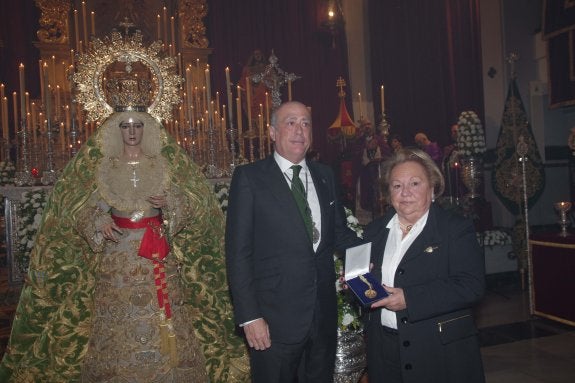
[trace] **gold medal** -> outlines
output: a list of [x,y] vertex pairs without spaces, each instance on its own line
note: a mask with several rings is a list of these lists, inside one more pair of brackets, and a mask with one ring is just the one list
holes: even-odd
[[377,295],[377,293],[373,288],[372,284],[362,275],[359,276],[359,277],[361,281],[365,283],[368,287],[368,288],[364,293],[364,294],[367,298],[372,299],[376,297]]

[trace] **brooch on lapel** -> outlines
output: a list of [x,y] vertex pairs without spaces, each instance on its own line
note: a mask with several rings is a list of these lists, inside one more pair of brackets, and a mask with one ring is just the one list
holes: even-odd
[[432,253],[440,247],[436,246],[429,246],[423,250],[425,251],[423,252],[428,253]]

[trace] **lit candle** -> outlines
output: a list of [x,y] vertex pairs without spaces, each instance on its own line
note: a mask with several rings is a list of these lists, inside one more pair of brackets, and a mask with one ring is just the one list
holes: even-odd
[[94,36],[96,35],[95,18],[95,12],[93,11],[91,11],[91,32],[92,36]]
[[28,124],[30,120],[28,117],[29,117],[30,105],[30,96],[28,92],[25,92],[25,97],[26,115],[26,120]]
[[383,114],[385,110],[384,95],[384,85],[381,85],[380,93],[381,103],[381,108],[382,114]]
[[[264,156],[264,127],[263,116],[260,112],[258,115],[259,140],[259,153],[260,159],[265,157]],[[260,103],[260,110],[262,109]]]
[[49,119],[51,118],[51,90],[48,79],[48,67],[46,63],[44,63],[44,71],[45,93],[45,110],[46,118]]
[[291,79],[288,79],[288,101],[292,101],[292,94]]
[[[209,65],[205,70],[206,91],[206,97],[208,108],[208,114],[210,118],[212,117],[213,107],[212,109],[211,96],[211,87],[210,76]],[[209,123],[209,119],[207,122]]]
[[80,52],[81,51],[80,46],[79,29],[80,27],[78,19],[78,12],[75,8],[74,13],[74,20],[76,47],[76,51]]
[[362,111],[362,100],[361,93],[358,92],[359,108],[359,112],[360,120],[363,116]]
[[175,21],[174,16],[171,16],[170,20],[171,34],[171,43],[173,51],[172,50],[172,55],[175,56],[175,48],[176,44],[175,37]]
[[167,18],[167,9],[164,5],[163,10],[163,16],[164,34],[164,38],[163,40],[164,46],[167,46],[168,42],[167,27],[168,23]]
[[56,78],[56,66],[55,57],[54,54],[51,58],[51,65],[52,77],[50,83],[50,84],[54,85],[57,83]]
[[160,14],[157,14],[157,40],[161,40],[161,18]]
[[19,69],[19,74],[20,96],[20,100],[21,121],[24,122],[26,118],[26,113],[25,92],[25,78],[24,65],[20,62]]
[[219,91],[217,91],[216,94],[216,112],[220,113],[220,104],[219,95]]
[[59,138],[61,146],[61,151],[64,153],[66,150],[65,130],[65,127],[63,122],[61,122],[59,126]]
[[0,84],[0,100],[4,98],[5,96],[5,86],[2,82],[2,84]]
[[225,67],[226,85],[227,98],[228,112],[228,118],[230,126],[230,128],[233,121],[233,114],[232,95],[231,86],[230,75],[230,71],[229,67]]
[[84,41],[87,43],[89,41],[88,30],[87,25],[88,27],[87,18],[86,5],[85,1],[82,1],[82,9],[83,29],[83,33]]

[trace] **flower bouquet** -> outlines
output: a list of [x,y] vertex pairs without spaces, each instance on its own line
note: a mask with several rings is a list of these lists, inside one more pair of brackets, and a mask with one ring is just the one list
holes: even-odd
[[15,166],[11,161],[0,161],[0,186],[9,185],[10,185],[14,184]]
[[458,121],[457,140],[457,148],[460,155],[465,156],[479,156],[486,152],[485,135],[481,122],[476,113],[472,111],[465,111],[460,114]]

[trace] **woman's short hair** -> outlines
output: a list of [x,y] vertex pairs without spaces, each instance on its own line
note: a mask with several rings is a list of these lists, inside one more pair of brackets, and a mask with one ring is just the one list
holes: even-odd
[[445,183],[443,175],[440,169],[427,153],[417,148],[402,148],[392,154],[392,156],[384,162],[382,177],[382,191],[387,201],[389,201],[390,194],[389,191],[391,172],[397,165],[408,162],[415,162],[421,165],[425,172],[429,181],[433,187],[434,193],[434,198],[441,196],[444,191]]

